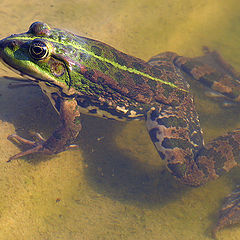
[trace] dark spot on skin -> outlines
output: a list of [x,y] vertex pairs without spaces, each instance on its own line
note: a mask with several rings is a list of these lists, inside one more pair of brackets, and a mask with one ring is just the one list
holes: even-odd
[[99,83],[104,83],[105,81],[105,79],[101,77],[98,77],[97,80]]
[[173,127],[180,128],[184,128],[188,125],[186,123],[182,118],[174,117],[171,116],[171,117],[158,118],[157,121],[159,125],[162,125],[168,127],[166,128]]
[[62,134],[57,132],[56,130],[53,134],[54,138],[57,140],[61,140],[62,136]]
[[133,68],[137,69],[138,70],[144,70],[144,65],[138,62],[133,62],[132,64]]
[[87,59],[87,55],[83,53],[80,53],[80,58],[83,62],[84,61]]
[[87,79],[92,79],[92,75],[93,76],[95,72],[93,70],[89,70],[85,72],[84,75]]
[[132,77],[134,81],[137,85],[139,84],[143,84],[144,82],[144,81],[143,77],[137,74],[132,74]]
[[149,78],[148,83],[149,87],[150,86],[152,90],[155,90],[157,86],[158,82],[153,80],[150,80]]
[[95,55],[100,56],[101,56],[102,52],[102,49],[96,46],[91,46],[91,51],[94,52]]
[[88,108],[86,107],[90,106],[90,102],[86,99],[82,100],[83,99],[77,99],[77,101],[78,105],[82,107],[83,108]]
[[201,77],[199,80],[202,84],[210,88],[212,87],[213,82],[209,81],[211,80],[205,76],[206,77]]
[[95,60],[99,68],[102,72],[106,72],[108,69],[108,67],[101,61],[97,59]]
[[159,151],[158,152],[162,160],[164,160],[166,156],[165,155],[163,152]]
[[164,138],[163,143],[162,141],[162,146],[167,149],[172,149],[176,148],[185,149],[190,148],[192,147],[190,143],[189,142],[189,141],[183,139],[175,138]]
[[96,114],[97,113],[97,109],[92,109],[88,111],[90,112],[88,113]]
[[163,94],[166,98],[170,98],[169,97],[171,94],[175,89],[169,85],[165,84],[164,85],[163,83],[162,88],[164,88]]
[[174,164],[169,164],[167,165],[169,169],[170,169],[174,176],[175,176],[180,179],[183,179],[185,175],[186,169],[187,169],[186,164],[183,164],[178,163]]
[[60,98],[59,98],[57,93],[51,93],[51,96],[54,101],[55,105],[54,103],[55,108],[59,111],[57,112],[60,112],[60,105],[61,101]]
[[106,64],[109,69],[113,68],[113,65],[111,63],[107,62],[106,63]]
[[29,61],[29,53],[28,55],[29,44],[27,43],[25,43],[21,45],[21,47],[14,52],[14,58],[15,58],[19,60],[25,60]]
[[150,130],[149,133],[151,139],[153,143],[158,142],[160,141],[157,139],[157,134],[161,132],[160,131],[158,128],[154,128]]
[[114,78],[115,77],[117,81],[120,81],[125,78],[125,76],[119,72],[118,72],[114,74]]
[[119,56],[119,54],[113,51],[112,50],[112,55],[113,53],[114,57],[115,62],[116,62],[121,65],[123,66],[127,66],[127,65],[125,60]]
[[[15,50],[13,49],[17,46],[17,42],[14,40],[13,40],[8,43],[8,47],[13,50]],[[20,46],[20,43],[19,44]]]
[[154,76],[158,76],[158,77],[162,76],[162,74],[161,70],[156,67],[152,67],[150,70],[151,72]]
[[153,110],[150,115],[150,119],[153,121],[157,120],[156,119],[159,115],[159,111],[157,110]]

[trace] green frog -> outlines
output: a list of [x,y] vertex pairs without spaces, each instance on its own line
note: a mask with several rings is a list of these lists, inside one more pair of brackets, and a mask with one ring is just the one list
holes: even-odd
[[[232,101],[239,102],[240,85],[236,77],[237,73],[230,67],[215,53],[207,53],[218,60],[221,66],[218,73],[213,66],[208,66],[198,59],[185,58],[171,52],[163,53],[153,57],[147,62],[125,54],[101,42],[74,34],[60,29],[50,28],[46,23],[34,22],[26,33],[12,35],[0,41],[0,58],[2,62],[19,74],[30,78],[32,82],[40,86],[42,90],[48,97],[61,118],[61,124],[48,139],[44,139],[41,135],[37,134],[37,141],[31,141],[14,134],[9,137],[29,146],[29,149],[12,156],[9,161],[34,153],[55,154],[73,147],[71,144],[81,131],[80,114],[85,114],[122,121],[129,120],[145,120],[150,137],[160,156],[166,163],[166,167],[181,183],[193,186],[199,186],[224,174],[240,163],[240,130],[235,130],[217,138],[206,144],[204,143],[198,115],[195,109],[194,102],[188,83],[182,72],[186,72],[202,83],[213,89]],[[214,231],[220,230],[223,226],[239,221],[240,213],[235,192],[228,198]],[[228,74],[224,73],[223,69],[227,70]]]

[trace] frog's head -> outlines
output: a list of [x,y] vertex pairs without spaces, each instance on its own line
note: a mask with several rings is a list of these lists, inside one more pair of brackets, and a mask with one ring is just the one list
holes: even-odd
[[12,35],[0,41],[0,60],[9,67],[21,75],[30,77],[32,80],[37,82],[42,81],[47,82],[48,84],[60,87],[69,93],[71,84],[71,80],[72,68],[75,63],[72,55],[74,51],[70,46],[66,46],[64,42],[70,41],[73,35],[67,32],[56,29],[51,29],[47,24],[39,22],[34,22],[26,33]]

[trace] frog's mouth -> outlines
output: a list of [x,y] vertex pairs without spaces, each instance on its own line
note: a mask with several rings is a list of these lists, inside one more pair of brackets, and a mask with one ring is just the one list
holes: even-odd
[[[21,71],[22,70],[17,69],[9,64],[5,59],[0,56],[0,62],[8,68],[14,72],[24,78],[22,78],[22,81],[26,81],[27,78],[30,81],[28,82],[33,82],[39,85],[41,88],[42,90],[42,86],[46,86],[55,88],[57,90],[56,92],[60,95],[66,97],[73,97],[75,92],[74,93],[73,89],[69,89],[65,84],[60,84],[59,82],[57,85],[55,79],[50,79],[52,78],[48,76],[45,78],[36,77]],[[21,82],[21,79],[19,79],[20,80]],[[46,83],[44,84],[41,83]]]
[[18,70],[10,65],[6,62],[5,62],[3,58],[0,58],[0,62],[5,66],[10,69],[10,70],[23,77],[23,78],[27,78],[27,79],[37,83],[37,81],[38,83],[40,79],[38,79],[30,75],[28,75],[24,73],[19,70]]
[[9,45],[11,43],[7,41],[4,39],[0,41],[0,62],[8,68],[19,75],[32,81],[37,82],[40,80],[35,77],[22,71],[21,70],[17,64],[4,52],[5,47]]

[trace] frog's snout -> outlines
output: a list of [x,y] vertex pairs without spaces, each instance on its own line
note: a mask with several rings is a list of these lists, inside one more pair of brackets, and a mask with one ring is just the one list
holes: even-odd
[[2,40],[0,40],[0,57],[1,55],[2,50],[3,52],[4,46],[4,41]]
[[7,47],[13,50],[17,45],[19,45],[16,40],[10,40],[4,39],[0,41],[0,51],[2,51]]
[[3,53],[5,48],[9,46],[9,42],[4,39],[0,41],[0,55],[1,57]]

